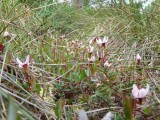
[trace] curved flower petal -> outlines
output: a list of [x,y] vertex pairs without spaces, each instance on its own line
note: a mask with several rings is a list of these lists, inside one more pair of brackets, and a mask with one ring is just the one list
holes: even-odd
[[28,55],[26,59],[25,64],[29,65],[30,56]]
[[113,63],[109,63],[107,60],[104,64],[104,66],[110,67],[112,64]]
[[17,57],[16,60],[20,68],[23,68],[23,64]]
[[99,38],[97,41],[97,44],[100,45],[102,44],[102,39]]
[[136,60],[141,60],[141,57],[138,53],[136,56]]
[[132,95],[136,98],[138,98],[139,92],[139,91],[138,87],[134,84],[133,83]]
[[138,87],[134,84],[133,85],[133,90],[139,91]]
[[103,43],[107,43],[108,41],[108,37],[105,36],[103,39]]
[[143,88],[139,91],[138,98],[144,98],[146,95],[147,94],[145,89]]
[[95,60],[95,56],[90,57],[92,58],[88,58],[89,63],[90,62],[94,62]]
[[88,52],[91,53],[92,53],[94,49],[94,47],[90,46],[89,45]]
[[149,86],[148,83],[146,89],[142,88],[139,92],[139,98],[143,98],[144,97],[148,94],[149,90]]
[[148,83],[146,89],[143,88],[139,90],[137,86],[134,84],[133,87],[132,91],[132,95],[136,98],[144,98],[148,93],[149,91],[149,87]]

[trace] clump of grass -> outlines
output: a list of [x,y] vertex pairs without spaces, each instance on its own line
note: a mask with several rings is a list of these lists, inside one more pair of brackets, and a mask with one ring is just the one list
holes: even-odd
[[[142,119],[149,119],[156,118],[158,115],[159,96],[158,98],[159,88],[159,55],[160,51],[159,46],[159,23],[157,11],[159,11],[158,7],[158,2],[147,9],[140,11],[141,7],[140,3],[121,4],[116,3],[96,9],[87,7],[87,6],[82,9],[78,9],[65,3],[59,4],[52,3],[49,1],[37,1],[31,5],[29,1],[19,1],[15,2],[11,1],[4,1],[0,8],[2,12],[0,21],[1,30],[0,55],[1,67],[1,93],[1,102],[0,107],[2,111],[1,116],[2,119],[12,118],[45,119],[77,119],[77,114],[80,109],[86,110],[90,118],[102,119],[106,112],[111,111],[115,115],[115,119],[133,118]],[[133,97],[131,92],[133,83],[143,87],[148,83],[150,86],[150,92],[140,105],[140,102],[136,102],[136,107],[129,104]],[[29,66],[20,68],[17,63],[16,58],[25,61],[26,55],[30,55],[29,62]],[[104,44],[96,41],[108,37],[108,41]],[[141,61],[137,63],[136,56],[139,53],[141,57]],[[93,47],[92,51],[87,50]],[[153,92],[154,97],[150,96]],[[15,114],[10,114],[15,111]]]

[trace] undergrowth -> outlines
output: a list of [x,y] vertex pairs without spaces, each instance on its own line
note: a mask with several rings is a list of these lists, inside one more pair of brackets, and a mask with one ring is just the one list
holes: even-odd
[[[159,2],[155,1],[152,5],[142,10],[142,3],[137,3],[131,2],[128,4],[123,1],[95,8],[85,6],[82,8],[78,8],[66,2],[60,3],[47,0],[45,1],[38,0],[34,1],[17,0],[8,0],[0,3],[0,31],[1,35],[0,48],[0,60],[1,64],[0,85],[0,105],[1,115],[0,119],[7,119],[11,120],[20,119],[37,119],[46,120],[57,119],[76,120],[79,109],[84,109],[90,118],[96,120],[102,119],[107,112],[111,111],[114,115],[114,120],[149,119],[159,120],[160,87],[159,85],[160,71],[160,56],[159,23]],[[142,102],[142,104],[140,99],[135,99],[132,94],[132,88],[133,84],[145,88],[148,83],[150,87],[149,92]],[[24,65],[20,68],[16,59],[18,58],[24,62],[28,54],[29,56],[29,66]],[[97,44],[97,40],[108,37],[108,41],[103,44]],[[139,54],[141,57],[140,61],[135,58]],[[94,51],[90,51],[92,45]]]

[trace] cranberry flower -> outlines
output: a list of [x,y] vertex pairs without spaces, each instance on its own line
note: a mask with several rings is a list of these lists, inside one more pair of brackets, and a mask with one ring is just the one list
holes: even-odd
[[94,47],[89,46],[88,50],[89,54],[92,54],[94,49]]
[[98,37],[93,37],[89,42],[89,44],[93,44],[91,43],[96,42],[97,38]]
[[99,60],[103,59],[105,55],[104,56],[104,51],[100,52],[102,51],[97,51],[97,56],[99,59]]
[[141,60],[141,57],[138,53],[136,56],[136,60]]
[[112,64],[113,63],[109,63],[107,60],[104,64],[104,66],[110,67]]
[[105,36],[103,39],[98,39],[97,42],[98,45],[102,45],[104,48],[106,43],[107,43],[108,39],[109,38]]
[[136,98],[143,98],[148,94],[149,90],[149,86],[148,83],[146,89],[143,88],[139,89],[138,88],[135,84],[134,85],[133,83],[132,95]]
[[92,63],[93,62],[95,61],[95,56],[90,57],[92,58],[88,58],[88,61]]
[[18,64],[20,68],[25,68],[29,67],[29,64],[30,56],[28,55],[25,61],[26,62],[21,62],[17,57],[16,59]]

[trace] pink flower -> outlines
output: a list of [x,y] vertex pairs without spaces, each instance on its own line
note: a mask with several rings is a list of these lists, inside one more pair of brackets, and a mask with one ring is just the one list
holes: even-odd
[[97,51],[97,56],[99,59],[100,61],[103,57],[104,59],[105,54],[104,56],[104,51],[100,52],[102,51]]
[[97,40],[97,37],[93,37],[89,42],[89,44],[91,44]]
[[108,42],[108,37],[105,36],[102,41],[102,45],[104,42],[104,44]]
[[109,63],[107,60],[104,64],[104,66],[110,67],[112,64],[113,63]]
[[98,45],[101,45],[102,43],[102,39],[98,38],[100,39],[96,39],[98,40],[96,41]]
[[90,62],[94,62],[95,60],[95,56],[90,57],[92,58],[88,58],[89,63]]
[[148,94],[149,90],[149,86],[148,83],[146,89],[143,88],[139,89],[138,88],[135,84],[134,85],[133,83],[132,95],[136,98],[143,98]]
[[93,53],[94,47],[89,46],[88,51],[90,54]]
[[141,57],[138,53],[136,56],[136,60],[141,60]]
[[105,36],[103,39],[98,39],[97,42],[98,45],[102,45],[104,48],[106,43],[107,43],[108,39],[109,38]]
[[20,68],[25,68],[29,67],[29,64],[30,56],[28,55],[25,62],[21,62],[17,57],[16,59],[18,64]]

